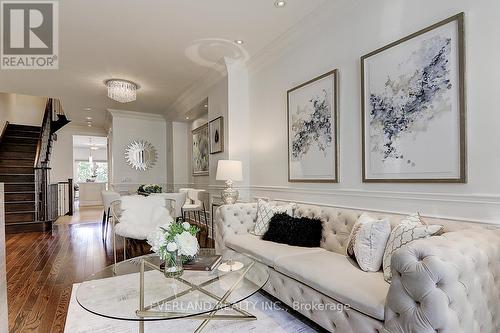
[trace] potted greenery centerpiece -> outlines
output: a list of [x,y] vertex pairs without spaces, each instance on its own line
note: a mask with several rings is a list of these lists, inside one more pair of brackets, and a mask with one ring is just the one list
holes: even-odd
[[161,226],[155,234],[148,238],[148,243],[152,246],[151,250],[159,255],[161,259],[165,262],[164,275],[169,278],[181,276],[183,272],[182,263],[190,260],[195,257],[199,250],[199,245],[196,236],[199,231],[198,227],[191,225],[187,222],[183,222],[181,218],[169,225]]
[[146,196],[153,193],[160,193],[162,192],[162,188],[160,185],[156,184],[142,184],[144,185],[140,185],[137,191],[138,194],[141,195],[146,195]]

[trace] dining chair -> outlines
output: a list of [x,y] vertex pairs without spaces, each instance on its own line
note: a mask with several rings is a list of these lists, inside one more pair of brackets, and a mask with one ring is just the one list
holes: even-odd
[[[205,224],[206,228],[205,242],[208,242],[209,226],[204,201],[202,197],[206,192],[206,190],[196,189],[183,189],[187,191],[187,198],[185,203],[182,207],[182,216],[185,221],[187,216],[190,220],[192,215],[195,222],[201,225]],[[203,213],[204,220],[202,223],[201,214]]]
[[104,243],[106,240],[109,222],[109,221],[111,217],[111,203],[115,201],[120,199],[121,195],[117,192],[108,190],[105,190],[101,191],[102,200],[104,208],[102,220],[102,238]]
[[131,196],[122,196],[120,200],[113,201],[111,205],[111,212],[113,219],[113,249],[114,261],[115,267],[117,262],[116,243],[116,235],[123,237],[123,257],[125,261],[127,257],[126,252],[128,239],[141,240],[146,240],[149,235],[158,229],[159,226],[168,225],[174,221],[173,216],[175,213],[175,200],[158,196],[146,196],[135,195]]
[[175,201],[175,209],[173,210],[172,217],[176,218],[184,216],[182,214],[182,208],[186,201],[187,196],[187,192],[180,192],[178,193],[165,193],[151,194],[154,195],[158,195],[163,197],[167,199],[171,199],[171,200]]

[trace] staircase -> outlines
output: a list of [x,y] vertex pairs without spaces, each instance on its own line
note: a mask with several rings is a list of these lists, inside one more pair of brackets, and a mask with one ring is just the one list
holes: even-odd
[[34,168],[38,143],[41,132],[41,127],[11,124],[6,125],[0,146],[0,182],[4,182],[5,200],[5,220],[7,233],[29,231],[44,231],[50,227],[45,223],[40,223],[36,221],[35,171]]
[[57,208],[57,192],[51,191],[49,181],[49,165],[52,148],[54,133],[69,122],[64,114],[59,100],[48,98],[43,120],[41,127],[13,124],[7,122],[0,138],[0,183],[4,183],[5,201],[5,219],[6,233],[11,233],[35,231],[46,231],[52,229],[52,223],[57,217],[57,209],[51,209],[52,205]]

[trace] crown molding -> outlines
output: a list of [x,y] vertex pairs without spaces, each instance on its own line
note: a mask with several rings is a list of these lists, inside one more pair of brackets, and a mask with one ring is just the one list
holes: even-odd
[[162,121],[166,121],[164,116],[160,114],[148,113],[132,111],[123,110],[115,109],[107,109],[107,110],[111,115],[112,117],[121,118],[141,119],[142,120]]

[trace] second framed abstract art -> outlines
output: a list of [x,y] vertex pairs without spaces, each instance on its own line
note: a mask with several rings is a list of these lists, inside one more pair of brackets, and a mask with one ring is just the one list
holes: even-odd
[[323,182],[338,183],[338,177],[338,69],[329,72],[291,89],[287,93],[288,146],[288,178],[290,182]]
[[447,182],[462,183],[466,182],[465,95],[465,61],[463,12],[375,51],[361,58],[362,74],[362,112],[363,182]]

